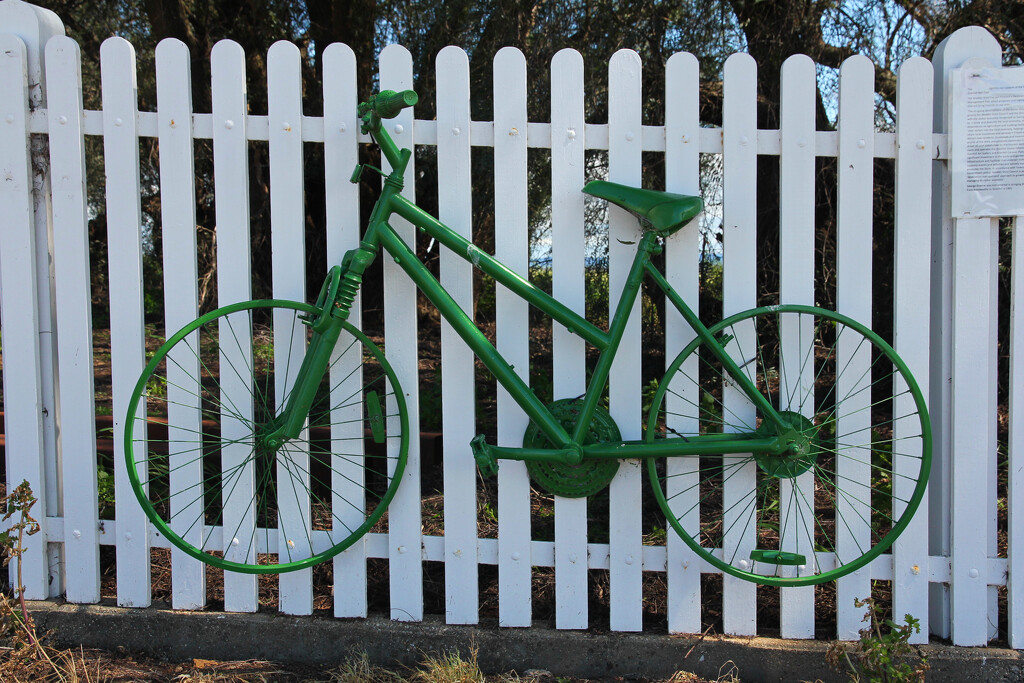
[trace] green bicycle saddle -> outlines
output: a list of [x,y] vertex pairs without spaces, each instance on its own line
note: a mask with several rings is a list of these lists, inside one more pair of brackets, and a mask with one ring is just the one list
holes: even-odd
[[598,180],[589,182],[583,189],[585,193],[614,203],[640,219],[643,227],[653,229],[660,237],[668,237],[677,231],[703,210],[703,200],[698,197],[632,187],[611,182]]

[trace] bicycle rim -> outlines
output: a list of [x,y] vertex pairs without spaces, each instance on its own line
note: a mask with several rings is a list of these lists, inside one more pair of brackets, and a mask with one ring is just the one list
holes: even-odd
[[910,521],[924,495],[931,461],[931,432],[924,398],[904,362],[884,340],[861,324],[839,314],[809,306],[773,306],[739,313],[710,328],[719,343],[782,417],[785,430],[772,425],[725,374],[714,354],[697,340],[688,345],[671,364],[653,400],[647,424],[647,439],[692,439],[717,433],[792,435],[793,452],[780,456],[745,454],[662,458],[649,461],[649,474],[655,495],[670,525],[696,553],[714,567],[732,575],[767,585],[800,586],[832,580],[863,567],[889,548]]
[[129,478],[139,502],[158,531],[185,553],[219,568],[248,573],[279,573],[310,567],[343,551],[379,523],[394,494],[404,470],[408,447],[408,416],[398,381],[378,346],[346,322],[299,436],[272,450],[262,442],[287,402],[312,333],[300,317],[319,314],[318,308],[299,302],[264,300],[231,305],[211,312],[182,329],[157,350],[138,381],[129,405],[125,443]]

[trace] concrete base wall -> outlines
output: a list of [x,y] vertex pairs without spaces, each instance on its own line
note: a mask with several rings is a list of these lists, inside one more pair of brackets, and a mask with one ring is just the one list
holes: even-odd
[[[274,614],[235,614],[123,608],[34,601],[29,607],[41,633],[51,631],[55,645],[82,646],[114,650],[121,648],[169,660],[207,659],[226,660],[258,659],[332,665],[365,651],[372,663],[387,666],[415,666],[425,654],[457,651],[466,656],[476,648],[480,667],[486,674],[544,668],[557,676],[667,678],[680,669],[714,680],[734,664],[742,681],[848,681],[848,675],[830,669],[824,660],[827,642],[753,638],[709,637],[560,631],[539,625],[525,630],[482,626],[449,626],[434,620],[417,623],[393,622],[383,618],[344,620],[322,617],[291,617]],[[928,680],[1007,682],[1024,680],[1020,651],[991,648],[958,648],[935,644],[921,647],[932,665]]]

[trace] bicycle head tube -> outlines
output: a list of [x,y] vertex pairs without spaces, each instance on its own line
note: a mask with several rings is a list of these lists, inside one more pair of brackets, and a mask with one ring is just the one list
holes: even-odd
[[[370,134],[393,169],[388,179],[404,175],[405,169],[412,151],[401,149],[395,144],[387,130],[382,125],[382,120],[397,117],[402,110],[418,103],[418,96],[412,89],[399,92],[384,90],[359,104],[358,113],[361,123],[361,129],[364,134]],[[354,173],[353,178],[358,177]]]

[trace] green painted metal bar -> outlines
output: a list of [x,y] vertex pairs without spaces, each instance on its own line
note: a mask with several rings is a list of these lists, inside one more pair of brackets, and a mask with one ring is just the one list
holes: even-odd
[[608,348],[603,349],[590,379],[573,433],[573,440],[577,443],[582,443],[589,427],[591,420],[604,392],[616,353],[629,320],[629,316],[641,287],[645,268],[650,262],[650,254],[658,248],[656,234],[648,231],[642,237],[610,323]]
[[266,436],[266,445],[271,448],[276,448],[289,439],[297,438],[303,428],[320,383],[329,366],[332,353],[343,327],[343,319],[332,319],[321,333],[314,333],[300,366],[286,407],[281,413],[280,418],[282,422],[278,428]]
[[690,439],[674,439],[656,440],[652,442],[642,441],[626,441],[614,443],[601,443],[582,446],[585,458],[616,459],[638,458],[643,459],[686,456],[705,456],[755,453],[780,454],[786,451],[787,445],[783,440],[777,437],[767,438],[744,438],[739,435],[729,435],[735,438],[722,438],[708,439],[704,437],[694,437]]
[[392,202],[393,211],[420,228],[443,245],[478,268],[514,293],[564,326],[572,333],[576,334],[597,348],[602,350],[608,347],[610,336],[579,315],[478,247],[469,240],[453,231],[438,220],[401,195],[396,195]]
[[527,414],[558,448],[566,448],[571,442],[569,435],[536,396],[533,391],[515,372],[469,317],[420,261],[406,244],[388,224],[381,224],[376,230],[381,246],[389,253],[451,326]]
[[646,270],[702,341],[704,345],[719,359],[730,378],[735,381],[745,395],[754,403],[764,418],[769,420],[783,432],[789,427],[767,399],[729,355],[715,337],[675,291],[660,272],[648,262]]
[[577,464],[580,452],[577,448],[557,449],[535,448],[501,447],[487,444],[486,448],[488,453],[498,459],[525,461],[552,462],[561,462],[567,464]]
[[370,127],[367,130],[378,145],[383,156],[394,169],[399,171],[404,175],[408,158],[406,157],[403,164],[402,156],[402,152],[407,150],[401,149],[396,145],[390,135],[378,120],[376,126]]

